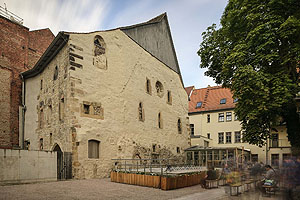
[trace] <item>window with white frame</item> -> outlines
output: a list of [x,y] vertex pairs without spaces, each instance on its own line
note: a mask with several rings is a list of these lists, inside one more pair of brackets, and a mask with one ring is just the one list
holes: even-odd
[[219,113],[218,121],[220,122],[224,122],[224,113]]
[[232,112],[226,112],[226,121],[232,121]]
[[226,132],[226,143],[231,143],[232,142],[231,137],[231,132]]
[[219,144],[223,144],[224,142],[224,134],[225,133],[222,132],[218,133],[218,142]]
[[240,143],[241,141],[241,132],[240,131],[236,131],[235,134],[235,143]]

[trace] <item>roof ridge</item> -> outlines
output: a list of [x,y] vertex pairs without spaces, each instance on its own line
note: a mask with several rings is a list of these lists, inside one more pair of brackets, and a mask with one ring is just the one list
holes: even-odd
[[140,23],[132,25],[120,27],[116,29],[124,30],[133,28],[146,25],[153,24],[161,22],[164,17],[167,16],[166,12],[165,12],[161,14],[160,15],[153,18],[145,22]]

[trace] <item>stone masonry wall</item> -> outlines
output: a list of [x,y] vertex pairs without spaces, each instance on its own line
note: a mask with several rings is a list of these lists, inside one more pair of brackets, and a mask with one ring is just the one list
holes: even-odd
[[[30,149],[37,149],[52,150],[55,144],[59,145],[62,151],[72,152],[73,172],[73,177],[78,179],[107,177],[114,163],[113,158],[175,158],[179,160],[184,160],[184,149],[189,147],[188,116],[188,106],[187,95],[181,83],[179,75],[170,69],[139,46],[118,29],[114,31],[98,32],[87,34],[71,34],[68,44],[55,56],[42,73],[35,77],[26,80],[26,102],[27,109],[25,119],[25,138],[30,138]],[[99,151],[91,158],[89,150],[89,142],[95,142],[99,144]],[[150,80],[151,92],[147,92],[146,79]],[[157,94],[156,84],[158,80],[162,86]],[[161,128],[158,127],[158,116],[161,112]],[[181,130],[177,129],[179,118]],[[168,90],[171,97],[168,101]],[[54,73],[57,65],[58,72]],[[140,110],[139,105],[144,107]],[[140,114],[143,110],[142,119]],[[41,90],[41,79],[43,85]],[[96,37],[99,41],[95,42]]]
[[[75,178],[86,178],[107,177],[113,165],[112,158],[174,158],[184,160],[183,150],[189,146],[187,95],[180,81],[179,75],[152,56],[130,39],[120,30],[104,32],[99,32],[88,34],[71,34],[69,43],[73,53],[77,55],[71,63],[70,72],[71,90],[75,96],[71,100],[70,108],[74,113],[74,119],[71,123],[74,128],[72,135],[73,149],[73,174]],[[88,158],[88,144],[90,140],[100,141],[99,151],[99,158]],[[98,37],[103,39],[100,44],[103,49],[99,52],[95,50],[94,39]],[[86,114],[86,108],[95,109],[86,103],[98,106],[99,112]],[[143,104],[144,119],[139,121],[139,103]],[[156,90],[156,81],[162,82],[163,90],[159,95]],[[147,94],[146,85],[146,79],[150,80],[152,91]],[[171,91],[172,103],[167,103],[167,91]],[[181,122],[181,133],[178,133],[177,124],[179,118]],[[158,127],[158,113],[161,113],[161,128]]]
[[[6,95],[3,100],[8,103],[4,111],[0,113],[0,117],[1,121],[0,126],[0,148],[11,148],[19,145],[19,107],[21,104],[21,89],[22,81],[20,77],[20,73],[31,68],[37,61],[41,55],[52,41],[54,37],[50,30],[46,29],[38,33],[31,33],[28,28],[18,24],[0,16],[0,70],[11,70],[11,78],[9,84],[0,82],[1,93]],[[35,45],[29,41],[34,41]],[[5,114],[9,112],[9,115]]]
[[[63,151],[71,152],[71,137],[70,128],[68,124],[72,117],[68,112],[68,108],[67,106],[70,93],[69,84],[68,68],[69,64],[69,50],[67,44],[48,65],[40,75],[26,80],[26,105],[28,109],[25,114],[25,139],[29,140],[30,144],[30,149],[37,150],[53,150],[53,149],[57,143]],[[34,90],[32,87],[38,88]]]

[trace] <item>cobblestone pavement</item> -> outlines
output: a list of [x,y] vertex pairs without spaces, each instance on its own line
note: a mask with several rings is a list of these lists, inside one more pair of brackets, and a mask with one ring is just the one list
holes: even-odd
[[176,190],[165,191],[158,189],[130,185],[110,182],[110,179],[91,179],[89,180],[78,180],[64,181],[41,183],[16,185],[0,186],[0,199],[11,199],[16,200],[20,199],[24,200],[47,199],[54,199],[58,200],[65,199],[104,199],[121,200],[125,199],[136,200],[156,199],[162,200],[167,199],[186,200],[184,199],[193,200],[199,199],[204,200],[235,200],[237,199],[272,200],[276,198],[262,197],[261,194],[253,192],[244,193],[238,197],[231,197],[226,194],[224,188],[212,189],[208,190],[202,189],[200,185],[178,189]]

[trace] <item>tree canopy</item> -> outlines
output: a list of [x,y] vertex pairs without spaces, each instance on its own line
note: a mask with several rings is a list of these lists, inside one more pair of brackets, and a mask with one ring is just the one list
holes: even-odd
[[235,110],[245,132],[242,138],[252,144],[262,146],[270,135],[270,128],[278,123],[279,120],[283,118],[286,122],[289,141],[294,146],[300,147],[300,131],[299,116],[296,112],[295,97],[299,90],[300,45],[300,0],[229,0],[221,19],[219,28],[214,24],[208,28],[202,35],[203,41],[200,46],[198,53],[201,59],[201,68],[207,68],[206,75],[214,78],[215,82],[231,89],[234,97],[238,99]]

